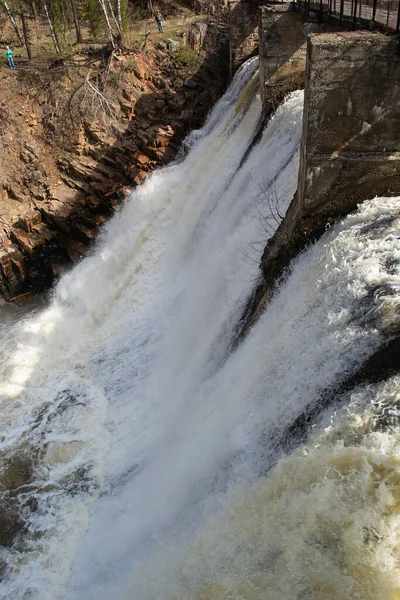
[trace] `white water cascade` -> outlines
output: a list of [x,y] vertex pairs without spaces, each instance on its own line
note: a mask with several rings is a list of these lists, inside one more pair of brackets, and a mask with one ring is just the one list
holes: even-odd
[[255,58],[244,65],[202,129],[186,140],[186,156],[173,165],[157,172],[132,193],[121,210],[104,229],[93,253],[60,280],[46,309],[2,325],[1,384],[0,493],[9,538],[0,549],[2,575],[0,598],[16,600],[254,600],[400,599],[397,563],[400,447],[395,424],[399,397],[398,378],[336,394],[342,408],[329,408],[319,415],[313,437],[285,458],[280,444],[292,422],[327,393],[356,371],[398,327],[400,277],[399,198],[370,200],[295,260],[291,272],[251,331],[234,352],[231,348],[237,326],[258,274],[261,253],[296,189],[303,92],[292,93],[274,115],[260,139],[249,149],[260,124],[261,108],[257,92],[257,63]]

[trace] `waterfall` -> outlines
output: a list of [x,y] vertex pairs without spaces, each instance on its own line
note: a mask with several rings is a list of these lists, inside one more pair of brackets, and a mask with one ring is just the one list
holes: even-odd
[[[151,175],[144,185],[133,191],[117,215],[105,226],[91,255],[64,276],[55,289],[47,308],[13,319],[6,315],[1,325],[1,505],[4,515],[1,561],[4,573],[0,597],[26,600],[199,599],[337,600],[350,590],[348,598],[394,598],[397,591],[393,554],[397,532],[395,483],[398,476],[398,446],[395,428],[397,378],[347,391],[338,388],[397,331],[399,308],[399,198],[371,200],[328,232],[293,262],[291,271],[254,327],[235,351],[231,351],[233,336],[258,275],[261,252],[296,190],[303,98],[302,91],[291,94],[274,114],[262,135],[254,141],[260,125],[261,105],[257,93],[257,59],[243,65],[225,96],[215,107],[203,129],[189,136],[176,163]],[[329,390],[333,402],[318,412],[307,442],[284,456],[284,442],[294,421],[319,404]],[[360,581],[368,568],[370,584]],[[390,410],[391,418],[385,420],[380,413]]]

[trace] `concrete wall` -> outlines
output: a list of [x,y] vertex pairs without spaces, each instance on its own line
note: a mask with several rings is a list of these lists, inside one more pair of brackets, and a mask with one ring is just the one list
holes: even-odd
[[267,7],[261,7],[259,15],[260,61],[260,88],[265,117],[268,117],[288,92],[303,87],[305,80],[306,50],[306,37],[303,31],[305,19],[304,13],[295,11],[291,4],[269,3]]
[[259,2],[256,0],[229,0],[228,4],[229,8],[229,36],[230,48],[231,70],[233,74],[243,62],[252,56],[257,55],[259,43],[258,26],[258,10]]
[[398,52],[399,45],[397,40],[383,35],[364,32],[343,32],[339,34],[324,34],[311,37],[308,47],[308,65],[298,192],[298,202],[302,211],[306,213],[327,202],[333,202],[347,210],[347,205],[381,194],[400,194],[400,58]]
[[275,281],[303,247],[324,232],[327,225],[356,208],[358,203],[378,195],[400,195],[400,64],[399,41],[392,37],[366,32],[343,32],[310,36],[307,45],[307,56],[305,98],[298,189],[283,221],[275,235],[268,242],[261,261],[263,280],[247,309],[247,327],[251,325],[271,295]]
[[267,6],[260,8],[259,16],[260,58],[260,78],[261,94],[264,106],[268,105],[269,99],[279,93],[282,83],[290,79],[300,79],[299,84],[304,83],[306,56],[306,38],[302,30],[305,19],[304,13],[296,12],[291,4],[272,3]]

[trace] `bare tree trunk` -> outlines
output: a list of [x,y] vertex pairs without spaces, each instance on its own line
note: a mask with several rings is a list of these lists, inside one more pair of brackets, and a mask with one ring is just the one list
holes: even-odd
[[27,25],[24,13],[22,11],[20,14],[21,18],[23,31],[24,41],[27,53],[28,58],[29,62],[32,59],[30,43],[29,42],[29,37]]
[[153,7],[152,0],[148,0],[148,7],[150,11],[152,16],[154,16],[154,12]]
[[23,40],[21,33],[14,17],[6,0],[3,0],[4,4],[6,10],[11,23],[13,26],[16,33],[21,44],[21,45],[24,43]]
[[60,49],[57,37],[52,23],[49,15],[47,6],[46,1],[47,0],[42,0],[46,16],[50,30],[52,38],[56,53],[58,54],[60,53]]
[[99,3],[102,10],[104,14],[110,38],[113,48],[115,48],[114,39],[114,38],[110,22],[105,3],[105,0],[99,0]]
[[31,0],[31,4],[32,10],[34,17],[34,18],[37,23],[38,19],[38,13],[37,9],[36,2],[35,0]]
[[117,0],[117,15],[118,21],[120,28],[121,33],[123,28],[123,27],[121,11],[121,0]]
[[70,0],[71,4],[74,21],[76,31],[76,35],[77,43],[82,43],[83,40],[79,21],[78,13],[77,9],[76,0]]
[[108,4],[111,15],[119,33],[121,33],[121,29],[119,24],[115,16],[115,14],[112,5],[111,0],[108,0]]

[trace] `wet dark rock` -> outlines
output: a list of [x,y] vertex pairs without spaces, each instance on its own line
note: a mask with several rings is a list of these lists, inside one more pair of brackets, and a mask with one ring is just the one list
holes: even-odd
[[192,79],[189,79],[184,82],[184,86],[190,89],[196,89],[200,86],[199,85],[196,81]]
[[[377,350],[354,372],[349,374],[347,378],[332,389],[322,392],[319,397],[312,405],[307,407],[299,417],[293,421],[281,436],[280,447],[286,453],[298,445],[305,442],[312,429],[322,412],[331,406],[339,406],[343,396],[360,386],[365,386],[387,380],[391,377],[400,373],[400,335],[385,342],[382,347]],[[391,406],[381,414],[379,427],[383,428],[396,425],[399,417],[393,415],[392,409],[396,407]]]
[[26,528],[26,520],[23,514],[23,504],[25,503],[20,501],[19,496],[20,492],[24,490],[24,486],[31,484],[34,479],[34,470],[37,458],[37,453],[34,449],[28,448],[22,449],[11,457],[2,457],[3,467],[0,474],[0,545],[7,547],[12,546],[19,534],[23,532]]
[[9,502],[0,501],[0,546],[7,547],[11,547],[15,541],[16,537],[26,529],[26,524],[25,522],[19,513],[17,504],[15,500],[12,507]]

